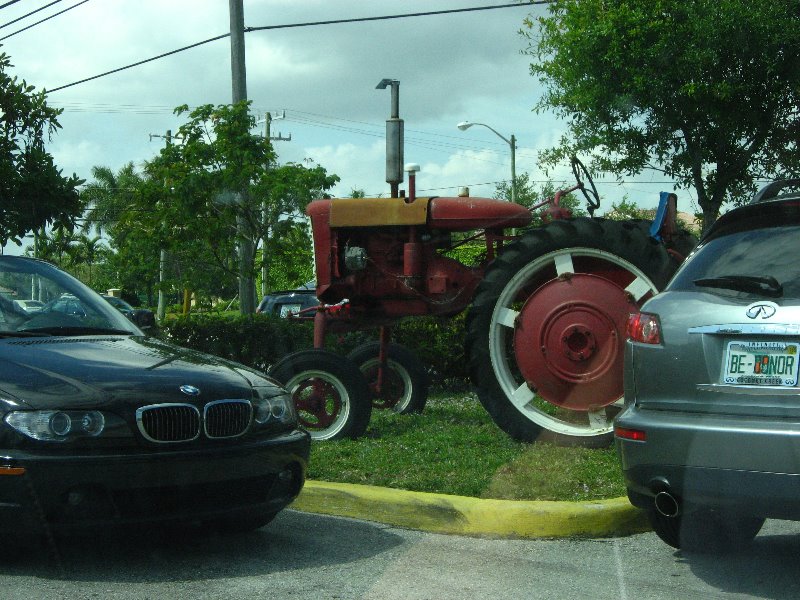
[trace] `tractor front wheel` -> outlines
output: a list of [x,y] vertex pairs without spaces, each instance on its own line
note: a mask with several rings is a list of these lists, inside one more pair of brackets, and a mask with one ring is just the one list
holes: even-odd
[[467,347],[471,376],[478,390],[479,399],[497,424],[511,436],[524,441],[547,440],[566,445],[601,447],[612,442],[612,419],[619,409],[623,388],[623,359],[628,315],[664,286],[678,265],[663,246],[648,236],[648,223],[609,221],[601,219],[582,218],[556,222],[527,232],[517,242],[505,248],[487,270],[467,319]]
[[371,415],[370,393],[365,379],[356,365],[344,357],[325,350],[315,349],[297,352],[286,356],[270,369],[270,375],[280,382],[292,396],[301,425],[308,430],[313,440],[327,440],[359,437],[366,431]]
[[376,342],[369,342],[354,349],[347,357],[357,365],[365,377],[371,392],[373,408],[390,409],[398,414],[421,413],[427,400],[428,390],[428,378],[426,370],[416,355],[404,346],[394,343],[389,344],[387,350],[387,363],[380,389],[378,389],[378,377],[380,344]]

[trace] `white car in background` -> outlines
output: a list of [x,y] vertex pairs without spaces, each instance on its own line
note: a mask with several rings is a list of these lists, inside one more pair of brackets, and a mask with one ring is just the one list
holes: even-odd
[[24,299],[22,300],[14,300],[14,304],[16,304],[19,308],[23,309],[26,313],[31,314],[37,313],[41,311],[44,303],[40,301],[31,299]]

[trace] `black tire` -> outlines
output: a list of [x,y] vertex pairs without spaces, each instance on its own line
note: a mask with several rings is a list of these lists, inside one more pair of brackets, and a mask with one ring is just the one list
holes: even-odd
[[301,425],[307,429],[314,440],[329,440],[347,438],[355,439],[364,434],[369,423],[371,412],[370,394],[366,381],[357,366],[346,358],[325,350],[314,349],[294,353],[285,357],[270,369],[270,375],[283,384],[293,397]]
[[521,239],[503,249],[488,268],[468,315],[466,351],[470,362],[470,373],[482,403],[497,424],[512,437],[524,441],[546,440],[565,445],[605,447],[613,440],[612,420],[619,410],[622,391],[622,364],[627,316],[666,284],[678,265],[662,245],[648,236],[649,223],[579,218],[567,221],[555,221],[546,226],[528,231]]
[[395,343],[389,343],[387,350],[387,371],[381,395],[377,394],[374,388],[377,377],[380,343],[370,342],[357,347],[348,355],[348,359],[355,363],[365,377],[370,388],[373,408],[390,409],[397,414],[422,413],[427,400],[429,384],[427,372],[418,357],[406,347]]
[[766,519],[762,517],[721,512],[707,509],[695,510],[672,517],[666,517],[651,507],[647,512],[649,521],[655,533],[660,539],[673,548],[700,553],[723,553],[739,550],[749,545],[761,529]]

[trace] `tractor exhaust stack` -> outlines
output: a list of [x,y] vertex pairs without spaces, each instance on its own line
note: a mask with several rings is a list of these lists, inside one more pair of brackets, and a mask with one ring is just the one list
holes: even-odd
[[386,182],[390,184],[391,190],[391,197],[399,197],[399,186],[404,180],[403,170],[404,162],[404,122],[399,117],[399,80],[386,78],[380,81],[375,89],[384,89],[391,86],[391,116],[386,122]]

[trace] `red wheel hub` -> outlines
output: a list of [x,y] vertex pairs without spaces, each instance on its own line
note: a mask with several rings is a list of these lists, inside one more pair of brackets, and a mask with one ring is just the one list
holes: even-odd
[[387,365],[383,372],[382,385],[378,387],[378,373],[379,367],[376,365],[363,371],[365,377],[368,383],[372,396],[372,404],[374,408],[383,409],[393,408],[402,398],[405,391],[405,387],[403,382],[394,369]]
[[525,302],[515,323],[514,352],[517,365],[525,381],[540,396],[552,404],[572,410],[585,411],[596,410],[617,400],[623,394],[622,371],[626,323],[630,313],[637,311],[637,306],[626,291],[608,280],[594,275],[582,273],[552,280],[538,288]]
[[[341,409],[341,399],[334,386],[322,380],[315,379],[302,382],[295,390],[293,394],[293,400],[298,411],[298,416],[302,425],[308,428],[316,429],[329,427],[334,421]],[[307,415],[312,415],[314,419],[309,419]]]

